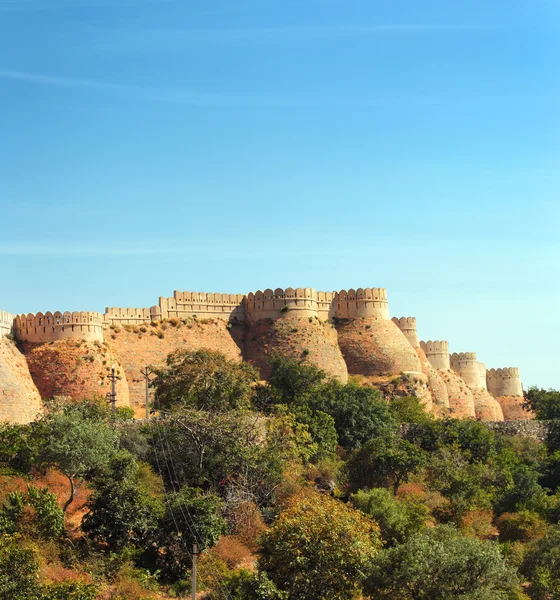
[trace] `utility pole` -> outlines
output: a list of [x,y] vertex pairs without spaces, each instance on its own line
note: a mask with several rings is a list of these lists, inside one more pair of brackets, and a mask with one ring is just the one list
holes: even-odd
[[148,422],[150,417],[149,414],[149,376],[151,372],[148,365],[146,365],[144,370],[140,372],[145,376],[145,407],[146,421]]
[[200,553],[198,545],[195,542],[192,549],[192,572],[191,576],[192,582],[192,600],[196,600],[197,582],[196,583],[197,573],[197,565],[198,557]]
[[117,378],[115,374],[115,366],[112,366],[111,370],[111,374],[109,378],[111,381],[111,392],[108,392],[106,395],[107,400],[112,403],[112,408],[113,414],[116,410],[116,388],[115,386]]

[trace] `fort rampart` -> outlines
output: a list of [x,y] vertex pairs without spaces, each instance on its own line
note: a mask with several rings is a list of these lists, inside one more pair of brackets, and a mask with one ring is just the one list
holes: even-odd
[[4,311],[0,311],[0,337],[7,335],[12,333],[15,316],[14,315]]
[[14,335],[21,341],[40,343],[68,339],[83,339],[87,341],[103,341],[103,315],[96,312],[68,312],[42,313],[35,314],[31,313],[16,316],[14,323]]
[[392,320],[402,332],[414,348],[418,348],[420,344],[417,332],[416,317],[403,317],[399,318],[393,317]]
[[476,389],[487,389],[486,378],[486,366],[482,363],[478,361],[475,352],[461,352],[459,353],[453,353],[450,357],[451,368],[466,382],[469,387]]
[[491,369],[486,372],[488,390],[494,397],[511,396],[523,396],[523,390],[519,372],[519,369],[514,367],[508,367],[506,368]]
[[428,360],[432,365],[435,368],[439,370],[446,370],[450,369],[450,364],[449,345],[448,341],[442,341],[436,340],[434,341],[430,340],[426,342],[421,341],[420,346],[424,352]]

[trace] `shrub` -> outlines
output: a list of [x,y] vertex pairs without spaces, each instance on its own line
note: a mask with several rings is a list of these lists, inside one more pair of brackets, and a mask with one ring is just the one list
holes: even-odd
[[496,523],[499,533],[499,541],[506,542],[520,541],[525,542],[544,537],[547,530],[547,525],[538,514],[528,511],[521,511],[517,513],[505,513],[500,516]]

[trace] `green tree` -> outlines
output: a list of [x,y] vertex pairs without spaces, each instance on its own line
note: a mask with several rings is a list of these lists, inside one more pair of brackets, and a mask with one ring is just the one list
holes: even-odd
[[326,496],[314,493],[306,493],[293,499],[287,509],[281,513],[277,520],[264,535],[259,564],[282,591],[288,592],[291,600],[307,600],[311,598],[319,600],[348,600],[360,592],[362,582],[374,557],[381,545],[378,526],[362,513]]
[[464,600],[507,600],[518,588],[518,578],[514,570],[504,560],[497,544],[463,536],[451,525],[441,525],[411,536],[405,543],[381,551],[376,558],[366,585],[366,592],[376,599],[423,600],[448,600],[455,597]]
[[158,522],[164,512],[164,505],[161,499],[153,495],[140,479],[140,468],[136,460],[127,452],[122,450],[111,459],[107,468],[92,480],[93,493],[88,501],[88,512],[81,523],[82,530],[109,550],[116,552],[122,551],[128,545],[139,547],[146,546],[153,541],[158,527]]
[[39,564],[35,550],[22,541],[18,536],[0,535],[0,600],[38,600],[39,596],[38,576]]
[[225,580],[221,581],[219,589],[213,590],[209,597],[209,600],[288,600],[288,593],[279,591],[275,584],[274,584],[263,571],[255,573],[245,569],[240,570],[233,571]]
[[106,421],[102,420],[103,415],[98,416],[90,411],[89,404],[68,406],[61,412],[56,413],[47,418],[45,436],[46,441],[42,453],[42,460],[44,464],[58,468],[69,479],[70,489],[70,495],[63,508],[64,513],[73,500],[75,495],[76,481],[91,476],[106,466],[118,448],[119,439],[118,435]]
[[535,543],[530,552],[526,555],[524,563],[521,570],[528,578],[531,584],[530,589],[531,597],[537,600],[552,600],[560,598],[560,526],[556,525],[549,532],[545,537]]
[[560,419],[560,391],[552,389],[547,390],[538,388],[534,386],[526,391],[524,395],[524,407],[534,412],[537,419],[544,420],[553,420]]
[[[269,361],[271,372],[267,383],[273,392],[272,396],[273,400],[269,398],[267,404],[282,404],[290,406],[299,398],[313,391],[323,382],[327,379],[327,374],[322,370],[311,364],[307,364],[298,360],[275,354]],[[264,396],[270,397],[270,394]]]
[[223,412],[233,409],[249,408],[258,376],[257,371],[248,363],[229,360],[222,353],[208,350],[189,351],[177,350],[168,355],[165,367],[154,368],[155,378],[152,383],[156,392],[157,404],[156,408],[172,409],[191,408],[208,411]]
[[413,534],[425,529],[430,513],[429,509],[425,504],[409,499],[398,499],[393,496],[390,491],[384,488],[375,488],[370,490],[361,490],[351,496],[351,504],[378,523],[382,538],[387,544],[392,545],[403,542]]
[[64,531],[64,513],[58,504],[57,496],[49,491],[47,488],[38,488],[29,484],[27,491],[27,500],[30,506],[32,506],[35,512],[36,527],[39,534],[46,539],[56,538],[62,535]]
[[165,513],[158,526],[158,543],[157,560],[164,576],[169,580],[176,581],[184,577],[185,571],[191,567],[191,557],[192,547],[195,542],[202,549],[207,549],[214,546],[222,534],[226,533],[226,523],[222,516],[223,503],[219,497],[213,494],[205,494],[200,490],[183,486],[179,492],[169,494]]
[[425,453],[413,444],[397,435],[393,435],[388,438],[373,438],[351,457],[347,464],[350,485],[353,490],[375,487],[390,487],[396,496],[399,486],[408,480],[409,476],[417,472],[426,462]]
[[426,411],[420,398],[408,396],[401,397],[397,396],[390,401],[389,407],[397,422],[400,423],[414,424],[429,423],[435,420],[434,416]]

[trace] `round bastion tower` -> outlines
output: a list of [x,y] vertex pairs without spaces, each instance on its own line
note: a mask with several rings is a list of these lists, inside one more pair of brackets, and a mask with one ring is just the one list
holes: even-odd
[[524,403],[523,390],[518,367],[507,367],[505,368],[491,369],[487,371],[487,383],[489,392],[498,401],[502,408],[505,420],[529,420],[535,417],[533,412],[524,409]]
[[32,313],[19,315],[14,320],[14,333],[17,339],[23,342],[38,343],[70,339],[78,339],[103,342],[103,314],[95,312],[66,312],[44,313],[39,312],[36,315]]

